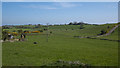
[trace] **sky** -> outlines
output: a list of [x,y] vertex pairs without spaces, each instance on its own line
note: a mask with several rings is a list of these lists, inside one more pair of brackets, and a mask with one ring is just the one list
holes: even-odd
[[76,21],[79,22],[81,21],[92,24],[98,24],[111,23],[118,22],[118,2],[3,2],[2,5],[2,24],[5,25],[13,25],[30,24],[47,24],[45,23],[54,24],[69,24],[67,23],[72,22]]
[[2,2],[0,0],[0,27],[2,24]]
[[59,2],[118,2],[120,0],[1,0],[4,2],[54,2],[52,1]]

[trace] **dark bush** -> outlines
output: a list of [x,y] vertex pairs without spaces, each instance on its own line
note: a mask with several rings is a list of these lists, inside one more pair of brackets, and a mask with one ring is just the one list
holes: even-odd
[[88,37],[85,38],[92,38],[88,36]]
[[37,31],[43,32],[43,30],[39,30]]
[[37,42],[34,42],[34,44],[37,44]]
[[5,42],[6,39],[8,39],[8,31],[6,30],[4,31],[2,31],[2,38]]
[[44,29],[44,31],[48,30],[49,29]]
[[49,32],[52,33],[52,31]]
[[99,35],[107,34],[105,33],[107,32],[103,29],[102,29],[100,34],[96,34]]

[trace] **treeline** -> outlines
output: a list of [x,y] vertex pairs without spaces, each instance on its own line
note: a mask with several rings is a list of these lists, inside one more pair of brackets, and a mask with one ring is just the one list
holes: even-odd
[[71,22],[67,25],[90,25],[88,23],[80,22]]

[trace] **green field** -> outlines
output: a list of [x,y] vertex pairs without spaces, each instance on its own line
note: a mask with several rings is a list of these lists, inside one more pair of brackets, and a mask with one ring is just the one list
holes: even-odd
[[[28,34],[26,38],[28,40],[26,41],[7,42],[3,42],[2,45],[3,53],[2,57],[3,59],[3,63],[2,61],[3,66],[38,66],[47,65],[56,62],[57,60],[72,61],[80,61],[80,62],[94,66],[118,66],[118,42],[115,41],[101,40],[99,38],[106,38],[104,39],[118,40],[118,27],[113,33],[108,36],[102,37],[98,37],[98,38],[98,39],[79,38],[77,38],[73,37],[76,36],[97,36],[97,34],[99,34],[102,29],[108,30],[107,28],[108,24],[106,25],[87,25],[83,26],[86,27],[83,29],[79,29],[80,26],[78,25],[69,25],[51,26],[49,27],[49,31],[52,31],[52,34],[49,34],[48,39],[48,43],[47,41],[47,37],[46,33],[48,32],[44,31],[43,33],[37,34]],[[44,29],[42,28],[39,28],[35,29],[26,29],[29,30],[35,30]],[[13,30],[17,30],[14,28],[12,29],[3,29],[12,31]],[[113,25],[108,25],[110,26],[109,30],[112,29]],[[35,42],[37,42],[37,44],[32,44]],[[23,30],[25,30],[24,28]]]

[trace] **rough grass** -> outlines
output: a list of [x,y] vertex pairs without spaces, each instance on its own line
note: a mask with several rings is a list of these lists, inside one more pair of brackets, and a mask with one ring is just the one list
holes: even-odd
[[[102,40],[95,39],[91,39],[83,38],[84,39],[76,38],[72,37],[75,35],[83,36],[87,35],[91,36],[92,35],[96,35],[100,30],[104,28],[106,29],[107,26],[92,26],[87,25],[85,29],[81,30],[77,28],[80,26],[68,26],[67,31],[65,30],[66,28],[59,29],[64,26],[60,26],[52,27],[49,29],[53,31],[53,32],[50,36],[49,34],[49,39],[47,43],[46,39],[47,41],[47,37],[46,35],[38,34],[28,35],[27,38],[28,39],[27,41],[19,42],[3,42],[3,63],[4,66],[38,66],[47,65],[56,62],[57,60],[72,61],[79,61],[83,63],[92,65],[93,66],[117,66],[118,64],[118,42]],[[75,29],[76,30],[72,30],[71,27]],[[35,42],[37,42],[37,44],[32,44]],[[116,37],[111,37],[114,38]]]

